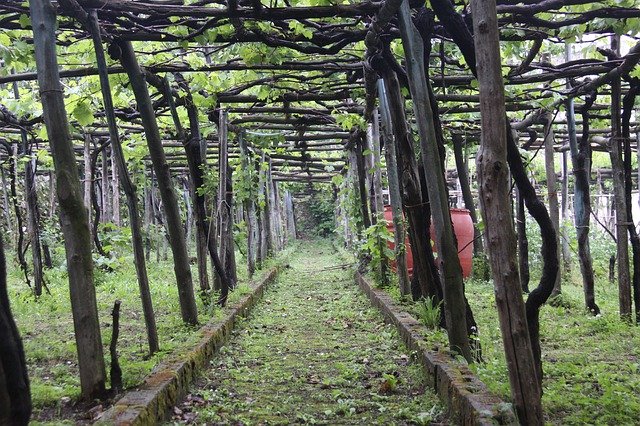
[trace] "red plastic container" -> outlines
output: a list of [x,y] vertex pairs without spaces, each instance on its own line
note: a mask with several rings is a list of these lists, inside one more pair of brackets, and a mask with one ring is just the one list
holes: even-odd
[[[472,270],[473,243],[474,235],[474,227],[468,210],[464,209],[450,209],[450,212],[458,246],[458,255],[462,269],[463,278],[470,277]],[[387,228],[393,235],[394,229],[392,218],[391,205],[384,206],[384,217],[387,222]],[[407,264],[409,276],[412,276],[413,270],[413,256],[408,237],[405,242],[407,249]],[[435,239],[435,232],[432,224],[430,228],[430,237],[432,241]],[[395,246],[394,242],[389,242],[389,247],[393,250]],[[438,253],[435,244],[432,244],[433,252]],[[396,266],[394,261],[392,264],[394,271]]]

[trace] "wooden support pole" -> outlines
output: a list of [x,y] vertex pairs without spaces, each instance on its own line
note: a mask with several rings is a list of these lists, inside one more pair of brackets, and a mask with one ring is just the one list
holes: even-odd
[[166,219],[166,223],[173,255],[174,269],[178,290],[182,318],[185,323],[197,324],[197,308],[193,288],[192,278],[182,222],[170,170],[167,164],[153,107],[143,72],[138,63],[131,42],[117,41],[117,45],[121,53],[120,62],[127,71],[145,130],[145,134],[163,205]]
[[62,86],[59,80],[55,41],[56,14],[55,9],[50,0],[33,0],[29,2],[34,39],[35,57],[44,119],[55,168],[57,196],[60,208],[60,220],[65,242],[71,301],[74,324],[82,398],[88,399],[104,397],[106,374],[93,276],[93,262],[87,212],[84,206],[81,186],[69,131]]
[[[622,156],[621,100],[621,79],[617,77],[611,80],[611,117],[612,135],[609,146],[613,181],[613,192],[615,203],[615,229],[616,241],[619,302],[619,309],[621,318],[627,321],[631,320],[632,309],[631,292],[631,280],[629,266],[629,245],[627,233],[628,224],[627,211],[627,202],[625,194],[624,166]],[[620,35],[613,35],[611,39],[611,47],[613,51],[619,53],[620,49]]]
[[495,0],[471,0],[477,70],[480,92],[482,142],[478,158],[478,169],[481,209],[486,228],[487,247],[491,263],[496,299],[512,394],[520,423],[527,425],[542,425],[544,421],[541,403],[541,387],[537,377],[536,369],[516,265],[515,235],[512,227],[504,224],[510,222],[511,213],[507,157],[506,116]]
[[380,79],[377,84],[380,103],[380,113],[382,134],[385,144],[385,154],[389,187],[389,193],[393,224],[394,224],[394,233],[396,268],[401,296],[406,297],[410,296],[411,292],[411,286],[407,268],[407,257],[406,259],[407,248],[405,243],[406,237],[402,207],[402,199],[400,181],[398,174],[398,166],[396,158],[396,149],[392,125],[392,121],[388,103],[386,89],[384,85],[384,81]]
[[448,204],[446,184],[438,150],[433,112],[427,86],[426,72],[424,68],[422,38],[412,22],[408,0],[403,0],[398,13],[398,21],[407,62],[407,72],[420,139],[421,155],[425,170],[427,187],[436,237],[436,245],[440,261],[440,272],[443,279],[444,308],[450,348],[463,355],[468,362],[473,362],[467,329],[466,308],[462,275]]
[[[256,210],[255,200],[250,194],[246,194],[243,201],[246,216],[247,232],[247,265],[249,277],[252,277],[256,269],[257,253],[259,241],[258,228],[258,220]],[[253,184],[252,176],[255,172],[254,168],[253,161],[250,161],[248,147],[244,136],[241,131],[238,138],[241,154],[242,168],[245,172],[244,178],[250,182],[244,182],[245,188]]]
[[[545,167],[547,186],[547,193],[549,213],[553,226],[556,232],[556,246],[560,244],[560,224],[558,200],[557,187],[557,179],[555,169],[555,153],[553,148],[554,140],[554,135],[552,125],[553,117],[551,113],[546,113],[543,118],[546,120],[544,129],[545,163]],[[552,294],[553,296],[561,294],[561,285],[562,281],[561,272],[559,268],[556,278]],[[561,252],[558,250],[558,265],[561,261]]]
[[[102,43],[96,11],[91,11],[89,19],[90,27],[99,70],[100,82],[106,118],[108,124],[111,143],[114,175],[118,175],[119,179],[115,182],[121,185],[127,199],[127,204],[129,215],[129,224],[132,235],[132,243],[134,255],[134,262],[143,311],[149,349],[149,354],[153,354],[159,350],[159,343],[156,324],[147,272],[141,221],[139,211],[137,189],[130,177],[118,131],[114,110],[110,84],[107,71],[107,64]],[[119,188],[114,186],[114,193],[119,194]]]

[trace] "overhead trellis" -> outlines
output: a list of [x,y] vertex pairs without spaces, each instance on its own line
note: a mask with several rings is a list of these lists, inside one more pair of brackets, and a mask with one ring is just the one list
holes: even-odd
[[[632,319],[631,287],[635,290],[636,319],[640,322],[640,241],[631,216],[632,152],[640,156],[640,120],[635,99],[640,92],[640,11],[633,0],[514,0],[455,2],[448,0],[411,1],[295,0],[56,0],[3,0],[0,7],[0,171],[11,173],[12,199],[19,170],[24,176],[32,242],[38,243],[36,173],[54,171],[72,289],[72,308],[79,327],[92,328],[77,339],[83,396],[101,396],[105,383],[92,274],[91,243],[104,255],[98,236],[99,203],[120,215],[118,188],[126,194],[134,243],[150,353],[159,350],[144,263],[139,201],[144,199],[146,221],[165,226],[172,251],[183,322],[195,324],[198,320],[185,233],[195,228],[200,291],[219,290],[216,301],[223,306],[236,283],[233,215],[246,224],[248,275],[295,233],[292,195],[279,182],[307,183],[303,196],[314,197],[314,183],[329,183],[340,201],[336,183],[344,179],[354,201],[350,207],[357,239],[376,226],[383,228],[382,182],[386,180],[395,225],[398,262],[403,262],[405,212],[415,264],[413,284],[398,266],[401,295],[443,303],[442,324],[447,328],[450,347],[470,362],[481,358],[476,325],[466,297],[449,208],[451,182],[458,180],[464,203],[473,211],[473,199],[464,165],[482,138],[478,176],[495,282],[509,281],[496,289],[514,402],[522,422],[541,424],[540,390],[543,376],[538,317],[542,305],[561,290],[559,240],[560,224],[554,153],[562,153],[562,211],[566,220],[570,158],[574,184],[574,212],[586,308],[597,315],[588,233],[591,214],[589,183],[593,151],[609,152],[612,171],[596,170],[598,180],[611,176],[616,208],[621,317]],[[542,233],[542,276],[524,304],[522,290],[527,291],[525,207]],[[509,179],[517,191],[520,275],[515,269],[515,233],[502,231],[497,224],[511,217]],[[530,178],[526,164],[537,155],[545,158],[548,206]],[[20,224],[19,260],[27,281],[29,276]],[[452,141],[457,172],[447,171],[448,142]],[[631,242],[635,274],[630,278],[628,264],[627,231]],[[428,233],[433,218],[437,260]],[[196,226],[184,226],[180,202],[185,205],[187,220]],[[146,181],[142,193],[136,193],[136,179]],[[382,177],[382,147],[388,171]],[[81,186],[77,164],[84,165]],[[183,185],[180,201],[174,188]],[[87,219],[85,207],[96,211]],[[208,278],[209,260],[215,272]],[[476,241],[478,255],[484,247]]]

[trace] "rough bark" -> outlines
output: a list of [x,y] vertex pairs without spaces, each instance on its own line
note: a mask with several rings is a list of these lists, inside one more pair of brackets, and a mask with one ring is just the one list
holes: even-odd
[[595,100],[595,93],[585,99],[585,107],[582,112],[583,118],[583,132],[580,145],[578,145],[575,123],[574,104],[572,99],[568,100],[566,105],[569,140],[574,178],[574,210],[575,222],[578,244],[578,252],[580,268],[583,280],[583,286],[586,308],[594,315],[600,314],[600,310],[595,301],[595,281],[589,242],[589,232],[591,207],[590,196],[588,161],[591,149],[588,141],[589,133],[589,122],[588,109]]
[[640,238],[634,224],[631,195],[632,191],[632,161],[630,124],[631,114],[635,104],[635,100],[640,91],[640,79],[636,79],[631,80],[629,90],[623,99],[622,132],[624,148],[625,189],[626,204],[629,236],[632,247],[633,271],[632,281],[633,293],[633,299],[635,307],[635,321],[640,324]]
[[80,375],[81,391],[82,397],[89,399],[103,396],[105,392],[105,369],[93,277],[93,264],[88,219],[82,196],[81,186],[67,121],[62,88],[59,78],[55,44],[55,28],[56,22],[55,9],[49,0],[33,0],[29,2],[34,37],[35,55],[44,119],[54,162],[57,195],[60,208],[60,220],[65,242],[72,309]]
[[110,370],[110,378],[112,391],[117,394],[123,389],[122,376],[122,371],[119,363],[117,351],[117,345],[119,334],[119,329],[120,311],[121,301],[116,299],[111,315],[112,315],[112,336],[109,348],[111,361]]
[[[256,209],[255,200],[247,194],[243,199],[243,203],[246,216],[247,230],[247,265],[249,277],[252,277],[256,269],[258,235],[258,223]],[[243,135],[238,135],[241,156],[242,168],[248,173],[253,166],[250,162],[248,149],[246,141]],[[244,177],[249,177],[253,174],[249,174]],[[253,183],[244,182],[245,185]]]
[[[111,142],[114,174],[119,176],[117,183],[121,185],[126,197],[129,216],[129,224],[132,235],[132,244],[137,278],[143,311],[149,349],[149,354],[153,354],[159,350],[159,344],[156,324],[147,272],[144,246],[137,194],[137,189],[130,177],[118,131],[114,110],[106,60],[99,29],[97,16],[94,10],[90,15],[89,24],[95,50],[105,113]],[[119,194],[118,187],[114,187],[114,193]],[[114,387],[113,378],[114,373],[112,368],[112,388]],[[115,348],[110,356],[114,357]]]
[[382,135],[384,142],[389,192],[394,232],[396,271],[398,278],[401,296],[408,297],[411,293],[411,285],[407,269],[406,250],[407,248],[405,243],[406,237],[402,207],[402,199],[400,182],[398,174],[398,166],[396,156],[396,144],[394,138],[393,131],[386,90],[383,80],[379,80],[377,84],[380,103],[380,110]]
[[396,73],[387,66],[377,71],[382,75],[386,90],[396,146],[399,173],[402,191],[402,201],[409,226],[409,236],[414,263],[413,273],[419,292],[413,296],[418,298],[425,297],[433,298],[436,303],[440,301],[437,284],[432,276],[427,257],[428,253],[432,251],[430,238],[425,230],[429,229],[430,212],[428,204],[423,202],[421,187],[412,139],[407,123],[404,105]]
[[151,159],[157,180],[166,218],[166,222],[174,263],[174,268],[178,290],[182,318],[185,323],[193,324],[197,323],[197,311],[186,243],[180,213],[169,167],[166,160],[156,119],[144,74],[137,62],[131,43],[123,41],[116,41],[114,45],[121,53],[120,59],[122,66],[126,69],[137,103],[137,108],[140,113],[143,125]]
[[487,246],[491,263],[496,298],[511,387],[511,392],[521,424],[540,425],[544,422],[541,403],[541,386],[537,377],[536,366],[518,277],[515,254],[515,235],[512,227],[502,225],[510,222],[511,210],[507,161],[507,139],[504,96],[495,1],[472,0],[471,4],[473,16],[480,96],[482,139],[478,162],[481,208],[486,228]]
[[2,344],[0,348],[0,425],[28,425],[31,412],[31,403],[30,388],[25,357],[21,339],[11,312],[7,289],[7,280],[6,261],[3,244],[3,236],[0,234],[0,340]]
[[470,185],[468,170],[463,153],[463,139],[461,134],[457,133],[452,133],[452,139],[457,172],[463,197],[465,207],[469,212],[474,225],[474,253],[476,256],[481,255],[483,251],[482,234],[477,226],[478,220]]
[[[555,170],[554,153],[553,142],[554,144],[554,136],[552,126],[553,117],[551,113],[546,113],[543,117],[545,121],[544,136],[545,171],[546,173],[548,206],[549,214],[555,233],[556,240],[555,244],[558,248],[560,241],[559,237],[560,225],[557,186],[557,179]],[[561,292],[561,285],[562,279],[559,267],[553,288],[552,295],[559,295]],[[556,250],[558,258],[558,266],[560,263],[560,252]]]
[[443,278],[444,309],[446,318],[449,342],[452,349],[465,357],[469,363],[473,361],[467,331],[463,281],[448,204],[446,185],[438,148],[436,129],[431,101],[429,96],[423,60],[423,42],[411,19],[408,1],[404,1],[400,7],[398,14],[399,25],[407,64],[407,71],[420,140],[421,154],[426,174],[426,180],[436,237],[436,245],[440,262],[440,272]]
[[529,246],[526,228],[525,205],[524,200],[516,188],[516,201],[517,207],[516,222],[517,238],[518,256],[519,272],[522,291],[526,293],[530,293],[529,286],[530,279],[529,256]]
[[220,221],[219,229],[220,235],[220,257],[226,273],[230,278],[233,283],[237,283],[237,276],[235,260],[235,253],[233,235],[233,222],[232,207],[233,199],[231,174],[231,170],[229,165],[227,115],[227,110],[221,110],[220,113],[218,129],[219,135],[219,143],[218,170],[219,174],[218,193],[218,209]]
[[[175,77],[185,92],[184,105],[188,113],[189,125],[189,134],[183,134],[183,143],[187,158],[196,221],[196,225],[206,237],[208,251],[216,274],[219,279],[220,295],[218,302],[223,307],[226,303],[229,290],[234,287],[226,273],[218,253],[216,234],[208,217],[205,204],[205,195],[198,191],[204,184],[204,159],[200,145],[201,137],[198,118],[198,112],[193,101],[190,89],[180,75]],[[170,104],[175,123],[180,128],[180,123],[170,90],[167,85],[165,96]]]

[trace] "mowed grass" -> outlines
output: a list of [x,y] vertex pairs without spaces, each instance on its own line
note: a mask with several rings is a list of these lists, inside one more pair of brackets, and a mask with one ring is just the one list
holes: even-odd
[[446,421],[439,401],[424,379],[421,367],[413,361],[392,326],[385,324],[379,312],[373,308],[355,285],[353,271],[326,241],[314,241],[301,247],[290,260],[290,266],[267,292],[241,328],[234,332],[235,337],[223,348],[201,380],[198,386],[174,412],[173,421],[177,423],[188,421],[198,424],[249,425],[268,424],[278,425],[297,424],[381,424],[385,425],[424,424]]
[[[36,421],[73,421],[82,416],[82,410],[91,404],[76,405],[80,394],[77,358],[68,286],[68,278],[63,265],[46,271],[46,277],[51,294],[45,293],[37,300],[23,280],[22,272],[9,260],[9,294],[12,310],[23,340],[31,386],[32,399],[34,407],[32,419]],[[116,300],[121,300],[120,327],[118,350],[125,388],[136,387],[154,366],[172,352],[195,345],[199,338],[198,327],[184,325],[181,319],[173,266],[170,260],[157,261],[153,255],[147,266],[160,343],[160,351],[149,358],[144,322],[135,270],[131,258],[122,257],[112,273],[95,268],[95,285],[106,366],[108,377],[110,361],[108,349],[112,332],[111,311]],[[203,301],[202,297],[196,293],[200,324],[205,323],[213,317],[219,317],[224,313],[221,309]],[[242,257],[238,256],[238,269],[240,284],[230,296],[229,305],[248,291],[246,272]],[[194,286],[198,292],[197,271],[193,265]],[[264,272],[275,263],[274,259],[264,263]],[[258,278],[264,273],[259,271],[254,278]],[[10,259],[14,253],[7,252]]]

